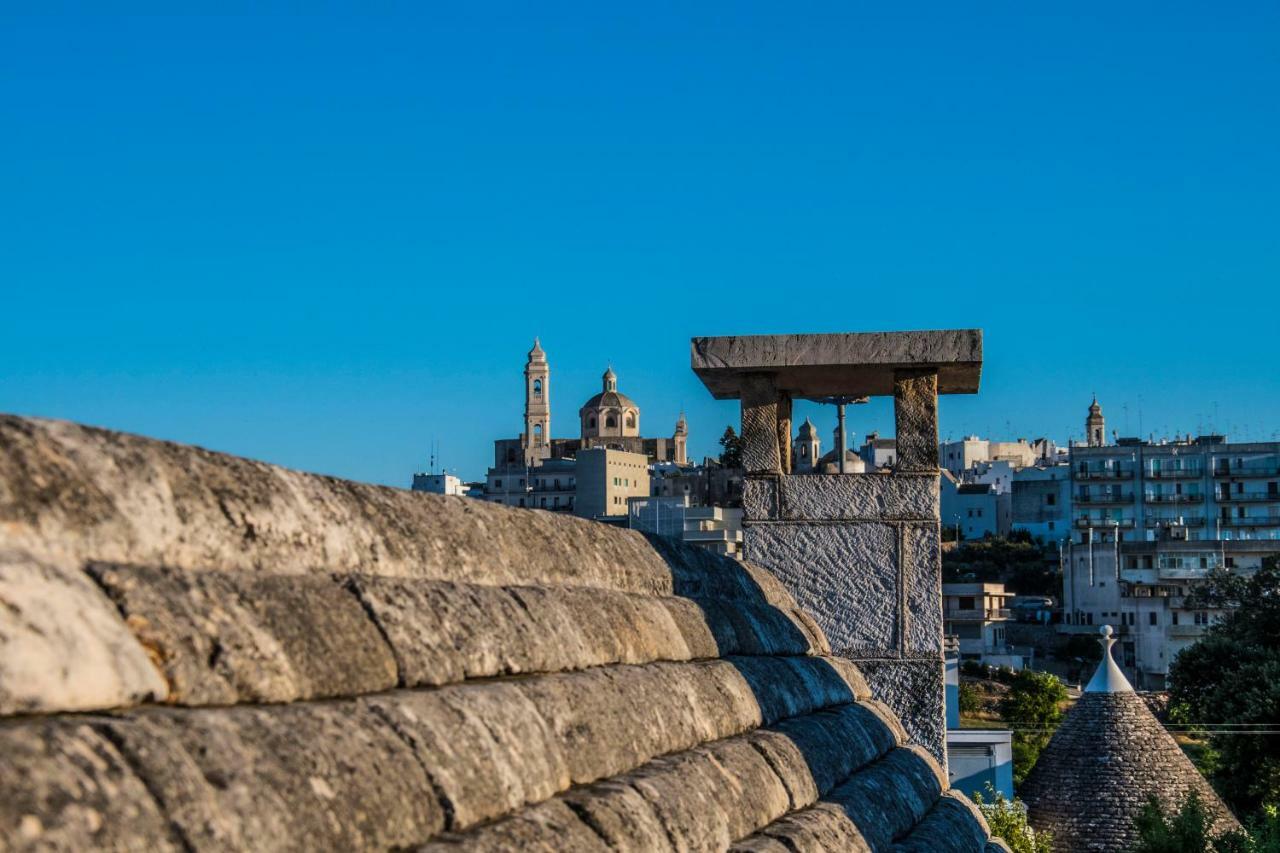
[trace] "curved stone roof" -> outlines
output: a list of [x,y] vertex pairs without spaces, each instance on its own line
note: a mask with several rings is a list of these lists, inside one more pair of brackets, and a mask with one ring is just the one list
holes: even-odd
[[614,391],[606,391],[597,394],[587,400],[582,407],[583,412],[594,409],[618,408],[623,409],[627,408],[639,410],[637,404],[630,398],[624,394]]
[[1001,850],[970,803],[944,791],[946,776],[926,752],[909,744],[892,713],[872,699],[856,666],[831,654],[824,636],[773,576],[749,565],[629,531],[548,513],[347,482],[163,442],[65,423],[0,416],[0,646],[0,819],[12,844],[59,849],[576,850]]
[[1177,808],[1194,789],[1214,817],[1216,832],[1239,828],[1238,822],[1174,740],[1131,687],[1111,657],[1112,634],[1109,626],[1102,626],[1104,657],[1088,686],[1040,756],[1018,793],[1028,807],[1030,821],[1036,828],[1052,832],[1056,851],[1128,851],[1139,841],[1133,822],[1152,793],[1169,809]]

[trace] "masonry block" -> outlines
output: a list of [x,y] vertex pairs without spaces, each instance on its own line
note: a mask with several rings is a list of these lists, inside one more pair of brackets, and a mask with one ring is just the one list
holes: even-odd
[[880,659],[857,657],[857,662],[875,697],[890,707],[898,716],[911,739],[924,747],[945,767],[945,702],[943,662],[940,658],[900,659]]
[[896,371],[894,387],[897,454],[897,471],[937,470],[938,466],[938,429],[937,414],[938,376],[936,370],[920,369],[910,369]]
[[778,509],[781,518],[789,520],[884,520],[933,519],[937,517],[939,486],[936,475],[893,475],[871,474],[799,475],[784,477],[779,480],[780,497]]

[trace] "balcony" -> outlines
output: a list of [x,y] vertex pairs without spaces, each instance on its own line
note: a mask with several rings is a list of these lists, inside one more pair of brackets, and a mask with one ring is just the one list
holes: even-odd
[[1148,518],[1145,525],[1150,528],[1187,527],[1204,527],[1206,522],[1205,516],[1184,516],[1176,518]]
[[1272,464],[1268,465],[1249,465],[1237,466],[1215,465],[1213,471],[1214,477],[1235,477],[1240,478],[1280,476],[1280,466]]
[[1217,493],[1216,498],[1217,502],[1228,503],[1267,502],[1280,502],[1280,493],[1274,492],[1246,492],[1244,493]]
[[1170,625],[1167,629],[1169,638],[1174,639],[1197,639],[1203,636],[1207,627],[1203,625]]
[[1080,517],[1075,519],[1074,526],[1079,529],[1084,529],[1091,528],[1103,530],[1114,528],[1123,529],[1132,529],[1135,525],[1135,519],[1129,518],[1116,520],[1110,519]]
[[1202,503],[1205,499],[1204,495],[1200,494],[1160,494],[1146,493],[1143,498],[1145,502],[1163,504],[1193,504]]
[[1280,527],[1280,515],[1241,517],[1226,518],[1220,519],[1222,526],[1239,528],[1258,527]]
[[1077,505],[1109,505],[1127,503],[1132,503],[1134,496],[1132,492],[1125,494],[1092,494],[1086,495],[1082,494],[1075,497],[1074,500]]
[[1106,480],[1129,479],[1133,477],[1133,468],[1113,468],[1111,469],[1105,469],[1085,471],[1081,471],[1077,470],[1074,474],[1074,478],[1078,480]]
[[1184,479],[1197,479],[1202,477],[1205,469],[1198,467],[1193,468],[1177,469],[1148,469],[1144,475],[1147,479],[1167,480]]
[[972,609],[948,608],[944,611],[944,617],[947,621],[966,622],[980,622],[1006,620],[1012,618],[1012,610],[1004,608]]

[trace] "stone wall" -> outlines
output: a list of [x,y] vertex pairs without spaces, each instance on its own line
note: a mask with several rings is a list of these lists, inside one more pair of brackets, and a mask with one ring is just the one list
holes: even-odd
[[945,760],[945,724],[942,647],[941,578],[937,474],[930,473],[758,476],[747,479],[744,501],[744,537],[748,559],[778,576],[805,610],[813,615],[838,653],[858,662],[875,695],[896,711],[914,740],[930,749],[940,762]]
[[832,653],[827,638],[776,578],[759,568],[669,542],[560,515],[344,482],[182,446],[70,424],[0,416],[0,809],[4,849],[204,850],[551,849],[742,850],[828,849],[981,851],[999,849],[971,804],[946,792],[940,764],[908,739],[891,710],[873,698],[857,665]]

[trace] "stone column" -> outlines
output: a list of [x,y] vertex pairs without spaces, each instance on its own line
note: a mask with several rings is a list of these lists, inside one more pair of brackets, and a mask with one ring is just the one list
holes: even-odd
[[[780,474],[784,471],[778,429],[782,400],[772,376],[765,374],[752,374],[743,377],[741,396],[741,432],[743,467],[747,474]],[[788,397],[786,404],[787,414],[789,423],[790,401]]]
[[935,471],[939,468],[938,449],[938,379],[936,370],[912,370],[896,370],[894,380],[897,463],[897,471]]

